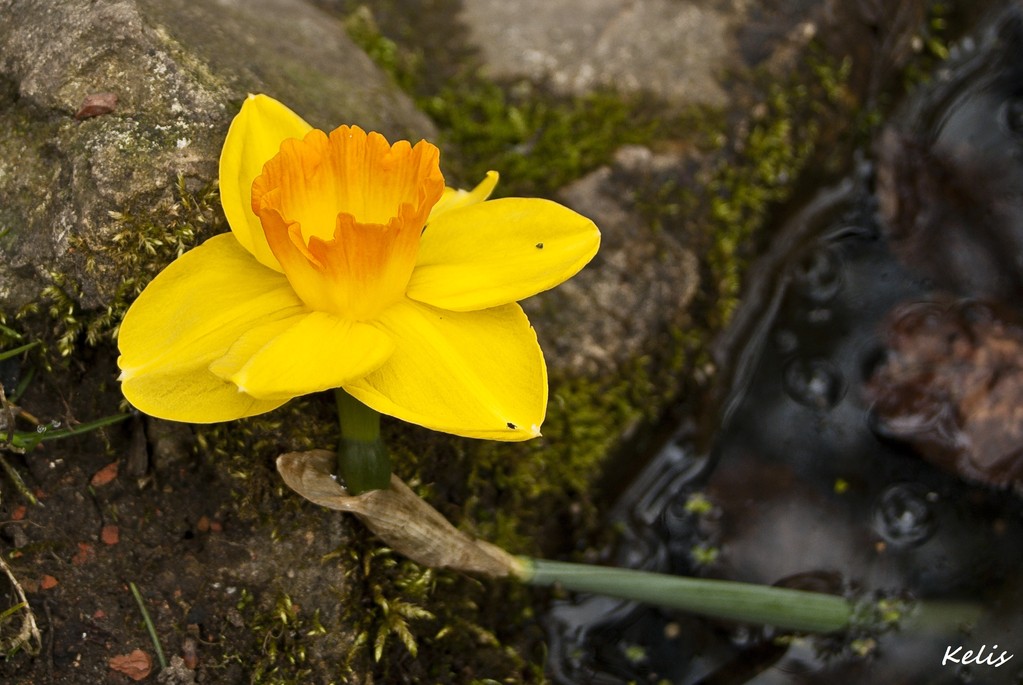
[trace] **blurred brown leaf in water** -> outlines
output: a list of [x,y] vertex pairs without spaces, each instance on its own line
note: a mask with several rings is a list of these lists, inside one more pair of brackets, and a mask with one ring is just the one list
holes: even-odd
[[999,486],[1021,483],[1023,472],[1023,327],[1012,313],[1000,306],[972,300],[942,303],[912,303],[899,306],[889,315],[884,332],[889,352],[867,382],[865,390],[880,434],[910,443],[925,459],[966,479]]

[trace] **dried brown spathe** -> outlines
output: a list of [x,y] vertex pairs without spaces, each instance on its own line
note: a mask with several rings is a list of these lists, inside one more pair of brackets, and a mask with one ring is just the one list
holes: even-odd
[[326,508],[354,513],[372,531],[392,548],[416,562],[432,568],[449,568],[494,577],[523,576],[523,563],[504,550],[482,540],[476,540],[458,530],[439,513],[414,493],[396,476],[392,475],[389,489],[369,491],[352,497],[331,475],[337,459],[334,453],[326,449],[284,454],[277,459],[277,467],[288,486],[307,499]]

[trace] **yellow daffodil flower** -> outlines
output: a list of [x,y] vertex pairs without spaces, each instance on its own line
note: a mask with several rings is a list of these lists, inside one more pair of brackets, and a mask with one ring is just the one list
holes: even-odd
[[340,387],[373,410],[433,429],[478,438],[521,441],[538,435],[547,405],[546,366],[534,332],[517,301],[561,283],[587,264],[599,246],[599,232],[590,220],[551,201],[519,198],[487,200],[498,179],[493,171],[471,192],[445,188],[437,148],[427,142],[390,144],[383,136],[345,125],[327,134],[313,128],[282,104],[264,95],[248,97],[229,129],[220,160],[220,193],[231,233],[216,236],[174,261],[150,283],[125,316],[118,335],[123,394],[138,409],[161,418],[198,423],[225,421],[270,411],[298,395]]

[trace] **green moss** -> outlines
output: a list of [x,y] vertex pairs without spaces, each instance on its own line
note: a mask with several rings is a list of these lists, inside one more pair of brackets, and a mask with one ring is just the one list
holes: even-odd
[[502,175],[501,194],[550,196],[559,188],[609,160],[614,151],[624,144],[650,142],[659,126],[653,105],[641,98],[626,98],[614,92],[605,91],[574,97],[555,97],[536,88],[522,86],[512,89],[488,82],[476,76],[446,86],[436,95],[422,99],[420,104],[441,129],[441,144],[458,152],[455,160],[446,160],[449,173],[463,185],[475,184],[489,170],[498,170]]
[[[496,195],[551,195],[559,188],[609,160],[614,151],[623,144],[648,142],[676,120],[663,105],[647,97],[627,96],[608,90],[575,97],[556,96],[545,88],[525,82],[495,83],[482,75],[477,56],[465,51],[453,52],[448,39],[445,46],[436,43],[438,37],[425,27],[411,25],[401,8],[390,2],[376,3],[372,11],[368,5],[347,2],[345,25],[351,38],[414,99],[421,109],[431,117],[440,130],[439,144],[445,152],[444,163],[449,185],[473,186],[490,170],[498,170],[503,178]],[[456,25],[444,27],[445,35],[461,30]],[[422,57],[425,53],[432,57],[428,65]],[[431,15],[443,14],[435,8]],[[382,29],[377,20],[387,24]]]
[[293,514],[303,506],[303,500],[293,496],[276,471],[275,459],[286,452],[331,448],[338,439],[336,416],[331,397],[324,393],[296,399],[270,413],[226,423],[199,425],[195,427],[197,458],[216,464],[216,472],[230,480],[239,518],[267,527],[273,540],[296,532],[290,528],[281,528],[282,522],[289,519],[280,515],[283,510]]
[[713,511],[714,505],[703,492],[693,492],[687,499],[684,508],[686,512],[698,516],[707,515]]
[[700,544],[692,547],[690,551],[690,558],[697,567],[713,565],[717,561],[720,552],[717,547]]
[[763,93],[748,122],[728,139],[725,129],[715,129],[712,121],[702,129],[703,147],[720,146],[698,194],[668,182],[656,191],[661,198],[673,198],[669,203],[648,195],[639,199],[640,208],[656,226],[686,216],[690,240],[702,255],[707,276],[696,306],[705,315],[704,325],[709,332],[724,328],[737,306],[747,264],[761,250],[761,229],[767,224],[776,208],[790,198],[805,168],[812,164],[827,168],[831,163],[820,150],[821,141],[835,135],[835,127],[825,124],[829,121],[851,121],[845,144],[834,148],[844,150],[851,149],[848,137],[862,131],[857,124],[865,115],[844,89],[852,65],[847,61],[835,62],[814,51],[807,57],[806,70],[794,73],[789,79],[779,82],[767,74],[758,76]]
[[354,646],[346,657],[345,665],[349,670],[356,664],[369,661],[388,678],[392,659],[383,660],[385,652],[402,649],[415,658],[418,652],[418,641],[413,631],[419,624],[437,617],[423,606],[428,604],[435,584],[434,572],[395,555],[390,549],[367,543],[365,537],[357,548],[348,547],[336,553],[345,560],[345,592],[340,599],[343,607],[343,619],[356,634]]
[[[492,586],[458,574],[424,568],[382,547],[368,535],[364,534],[332,555],[340,559],[345,574],[339,601],[342,608],[341,622],[357,636],[343,663],[344,674],[371,674],[376,681],[393,683],[456,682],[492,677],[504,682],[520,682],[543,679],[541,670],[523,660],[516,648],[504,644],[496,631],[485,626],[495,621],[488,608],[493,605]],[[518,635],[521,628],[520,621],[502,612],[498,626],[507,633]],[[501,589],[501,595],[521,604],[525,589],[517,585]]]
[[800,86],[793,88],[772,86],[764,105],[765,111],[761,119],[753,124],[740,149],[738,164],[732,159],[718,168],[714,178],[707,186],[710,200],[708,220],[713,237],[712,246],[707,255],[707,264],[714,274],[721,322],[727,321],[737,305],[745,264],[754,251],[749,248],[754,233],[763,223],[770,208],[788,197],[798,173],[812,154],[819,129],[819,123],[812,117],[803,118],[801,109],[810,103],[808,90]]
[[912,40],[916,56],[903,72],[903,84],[906,89],[931,79],[938,65],[949,57],[950,19],[954,11],[954,3],[938,0],[929,3],[927,17]]
[[244,591],[236,607],[246,619],[255,644],[249,653],[259,655],[255,662],[249,664],[251,683],[261,685],[292,685],[308,682],[314,672],[309,666],[308,651],[313,643],[327,634],[328,630],[320,621],[320,611],[301,610],[289,594],[284,591],[278,594],[269,608],[261,610],[250,593]]
[[357,5],[344,20],[345,30],[353,40],[368,56],[404,90],[409,91],[414,87],[422,68],[422,59],[418,54],[402,49],[393,41],[382,34],[377,24],[375,16],[368,5]]
[[114,341],[120,322],[128,308],[142,290],[165,266],[219,227],[218,195],[215,182],[208,183],[197,192],[189,191],[184,178],[178,177],[175,201],[168,207],[155,211],[151,207],[129,208],[109,213],[117,231],[103,245],[95,245],[81,235],[69,238],[70,249],[83,256],[82,267],[93,279],[108,278],[114,284],[109,304],[100,311],[84,311],[80,304],[81,295],[76,274],[54,271],[49,272],[50,283],[41,290],[37,299],[16,312],[0,312],[0,335],[10,338],[12,333],[19,335],[8,323],[31,332],[42,344],[37,359],[45,369],[51,369],[55,360],[71,358],[82,343],[93,346]]
[[154,213],[151,208],[126,208],[110,214],[117,229],[108,242],[98,249],[78,237],[71,246],[86,251],[85,271],[95,275],[103,275],[113,264],[125,274],[106,309],[90,317],[85,327],[86,342],[92,346],[103,340],[113,340],[120,322],[127,309],[148,283],[168,264],[198,243],[199,239],[223,228],[220,224],[219,195],[215,181],[206,182],[196,193],[189,190],[183,177],[178,175],[175,202],[164,211]]

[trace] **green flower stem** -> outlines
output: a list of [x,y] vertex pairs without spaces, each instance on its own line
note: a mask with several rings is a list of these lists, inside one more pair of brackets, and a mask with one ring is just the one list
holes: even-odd
[[380,437],[380,414],[339,388],[335,391],[341,435],[337,458],[338,475],[342,479],[349,494],[356,495],[373,490],[388,489],[391,476],[391,461],[387,450]]
[[537,586],[557,585],[569,591],[588,592],[661,606],[722,619],[773,626],[785,630],[826,633],[857,627],[879,632],[895,627],[908,632],[946,635],[957,633],[981,619],[982,609],[977,603],[950,601],[923,601],[899,608],[893,603],[852,602],[835,595],[723,580],[690,578],[635,570],[517,557],[512,573],[525,583]]
[[539,586],[558,585],[568,590],[594,593],[666,607],[729,620],[770,625],[784,629],[823,633],[841,630],[848,626],[854,614],[854,605],[842,597],[819,593],[720,580],[691,578],[634,570],[524,558],[521,579],[528,584]]

